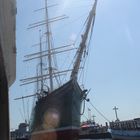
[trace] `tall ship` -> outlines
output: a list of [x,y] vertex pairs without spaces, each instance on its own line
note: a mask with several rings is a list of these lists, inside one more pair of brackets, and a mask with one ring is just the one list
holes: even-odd
[[[59,17],[49,20],[48,2],[45,0],[45,11],[46,19],[45,21],[32,24],[30,28],[33,28],[42,25],[46,25],[46,33],[45,31],[46,38],[47,50],[43,50],[41,38],[40,34],[40,41],[39,45],[40,51],[37,53],[31,54],[26,56],[27,59],[24,61],[29,61],[35,59],[39,59],[40,62],[38,66],[37,76],[29,78],[23,79],[21,81],[23,86],[24,85],[32,83],[37,83],[37,91],[35,94],[23,97],[22,99],[27,97],[36,96],[37,98],[36,102],[31,115],[31,119],[29,124],[30,128],[30,139],[33,140],[77,140],[79,132],[80,127],[81,109],[82,103],[86,98],[87,90],[83,88],[79,85],[78,78],[78,74],[80,69],[82,69],[81,62],[85,55],[86,55],[86,51],[90,42],[94,24],[95,20],[95,13],[97,4],[97,0],[95,0],[91,10],[86,21],[85,26],[84,32],[81,36],[81,40],[77,48],[72,69],[68,70],[59,71],[54,68],[53,61],[53,56],[54,54],[67,51],[65,48],[68,48],[69,45],[64,46],[59,48],[53,48],[51,40],[52,36],[50,25],[50,23],[60,19],[61,18],[63,19],[64,17]],[[54,80],[58,81],[60,75],[65,73],[70,72],[68,80],[64,83],[59,83],[57,89]],[[47,69],[44,68],[44,64],[47,58],[47,65],[48,65]],[[48,79],[48,85],[44,84],[44,80]],[[64,49],[61,52],[60,49]],[[68,49],[71,51],[72,48]],[[44,72],[46,69],[47,73]],[[44,57],[46,58],[44,61]]]
[[119,120],[114,122],[110,122],[110,127],[112,138],[114,140],[140,140],[140,118],[136,118],[131,120],[119,121]]

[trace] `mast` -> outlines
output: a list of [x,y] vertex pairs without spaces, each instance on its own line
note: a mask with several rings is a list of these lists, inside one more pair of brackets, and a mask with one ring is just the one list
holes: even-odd
[[77,54],[76,61],[75,61],[73,69],[71,75],[71,79],[76,80],[77,80],[78,72],[80,67],[80,63],[83,55],[83,53],[86,47],[86,43],[88,38],[88,35],[90,31],[90,29],[92,29],[94,25],[95,19],[95,15],[97,3],[97,0],[95,0],[95,2],[92,9],[89,14],[89,16],[86,27],[84,34],[83,33],[82,38],[79,49],[78,48]]
[[[41,56],[42,54],[42,49],[41,36],[41,30],[40,32],[40,72],[42,77],[43,73],[43,61]],[[41,79],[41,93],[43,90],[43,76]],[[38,80],[38,79],[37,78],[37,80]]]
[[53,89],[53,73],[52,64],[51,49],[51,39],[50,41],[51,37],[50,34],[51,36],[49,24],[48,18],[49,20],[48,11],[47,4],[47,0],[45,0],[45,4],[46,18],[46,27],[47,33],[46,31],[47,36],[46,36],[48,47],[48,60],[49,68],[48,66],[49,73],[50,87],[50,91],[54,90]]

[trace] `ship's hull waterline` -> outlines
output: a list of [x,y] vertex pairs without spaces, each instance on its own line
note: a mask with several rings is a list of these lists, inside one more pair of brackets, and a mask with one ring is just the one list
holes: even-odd
[[69,82],[59,88],[51,93],[44,97],[39,99],[36,103],[33,114],[34,118],[32,119],[31,132],[31,140],[78,140],[78,135],[80,123],[80,119],[81,105],[83,98],[84,93],[81,89],[76,81],[69,81]]
[[67,127],[68,128],[63,128],[51,130],[46,131],[48,130],[45,130],[32,133],[31,140],[78,140],[79,135],[78,137],[79,128]]

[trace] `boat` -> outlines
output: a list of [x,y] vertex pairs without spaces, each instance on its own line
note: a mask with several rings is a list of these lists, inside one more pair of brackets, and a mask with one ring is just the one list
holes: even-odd
[[29,131],[27,129],[28,126],[27,123],[20,123],[18,127],[18,129],[17,129],[13,131],[13,129],[10,133],[10,136],[11,140],[29,140]]
[[136,118],[131,120],[120,121],[110,122],[110,129],[112,137],[113,140],[140,140],[140,118]]
[[[36,77],[26,78],[28,79],[22,79],[23,85],[24,85],[36,82],[38,88],[36,93],[28,96],[22,97],[22,99],[25,98],[35,96],[37,97],[34,108],[32,112],[30,123],[30,139],[33,140],[78,140],[79,135],[81,112],[81,107],[82,103],[86,98],[86,94],[87,90],[81,87],[78,82],[78,75],[79,69],[82,69],[80,64],[82,59],[85,54],[86,47],[87,47],[90,39],[92,30],[94,25],[95,17],[95,13],[97,4],[97,0],[95,0],[92,8],[88,16],[88,20],[86,20],[85,32],[81,35],[81,39],[80,44],[77,50],[75,59],[72,70],[66,70],[62,72],[56,72],[52,65],[52,55],[56,53],[57,48],[52,48],[50,40],[51,36],[50,29],[50,22],[55,22],[53,21],[59,20],[59,17],[55,18],[50,21],[48,18],[49,13],[48,12],[48,5],[47,0],[45,0],[46,22],[40,22],[33,24],[31,28],[42,25],[46,25],[46,30],[47,47],[47,51],[42,50],[42,46],[41,37],[40,38],[40,42],[39,44],[40,48],[40,52],[27,56],[25,61],[29,61],[33,59],[37,58],[41,61],[39,65],[40,71]],[[56,76],[68,71],[70,71],[69,79],[65,83],[61,84],[56,88],[54,88],[54,83],[53,81]],[[44,68],[43,67],[43,57],[47,55],[48,61],[48,69],[47,67],[48,74],[45,75],[43,72]],[[44,85],[44,79],[49,79],[49,85]],[[65,48],[68,46],[62,46]],[[63,18],[65,17],[60,17]]]
[[98,123],[94,123],[96,122],[92,120],[88,120],[84,122],[82,122],[81,127],[79,133],[79,138],[82,139],[100,139],[111,138],[111,135],[109,131],[108,130],[108,125],[106,122],[106,126],[99,125]]

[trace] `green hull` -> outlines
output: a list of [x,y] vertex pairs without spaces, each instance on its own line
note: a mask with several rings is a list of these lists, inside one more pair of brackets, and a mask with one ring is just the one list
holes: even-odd
[[46,97],[41,97],[36,103],[33,114],[32,115],[31,125],[30,129],[32,133],[45,130],[63,130],[63,128],[73,127],[78,128],[79,128],[80,124],[80,119],[81,105],[83,98],[84,93],[83,92],[79,86],[77,82],[73,81],[69,81],[69,82],[65,84],[51,93],[45,96]]

